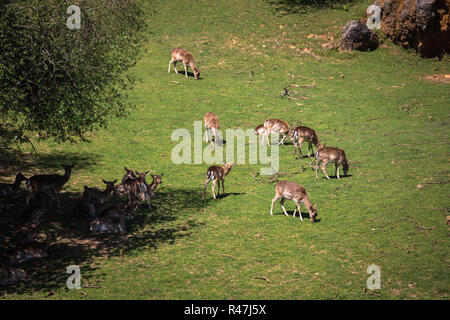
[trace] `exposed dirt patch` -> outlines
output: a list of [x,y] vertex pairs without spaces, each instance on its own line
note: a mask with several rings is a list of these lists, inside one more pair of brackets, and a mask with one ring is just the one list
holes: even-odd
[[422,78],[428,81],[444,83],[450,84],[450,74],[434,74],[436,75],[431,75],[425,76]]

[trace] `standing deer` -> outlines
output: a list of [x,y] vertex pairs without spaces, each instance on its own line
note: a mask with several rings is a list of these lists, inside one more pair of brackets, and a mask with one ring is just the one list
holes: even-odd
[[96,203],[101,204],[107,203],[112,193],[115,189],[115,188],[114,184],[118,181],[117,180],[111,181],[106,181],[102,179],[103,183],[106,184],[105,190],[101,191],[97,188],[93,187],[93,188],[85,188],[83,195],[89,193],[92,198]]
[[255,135],[257,135],[260,141],[261,145],[264,143],[264,137],[266,133],[266,129],[264,128],[264,124],[261,124],[256,127],[254,131]]
[[17,194],[19,193],[21,182],[27,180],[27,178],[20,172],[16,175],[14,183],[11,184],[7,183],[0,183],[0,195],[7,196]]
[[150,198],[154,197],[154,192],[159,184],[162,184],[162,179],[161,179],[164,174],[165,173],[163,173],[159,175],[155,175],[151,174],[152,179],[152,183],[149,185],[147,185],[147,189],[148,199],[149,210],[153,209],[152,208],[150,202]]
[[53,174],[43,175],[35,175],[29,178],[27,182],[27,187],[29,195],[35,192],[50,192],[55,194],[57,202],[57,207],[60,208],[60,201],[58,195],[62,188],[68,181],[71,175],[71,171],[75,164],[63,166],[65,171],[64,175]]
[[193,70],[195,79],[198,80],[200,75],[200,70],[195,67],[194,62],[194,58],[192,54],[187,50],[184,48],[176,48],[171,51],[171,59],[169,64],[168,73],[170,73],[170,69],[172,64],[173,64],[175,72],[178,74],[177,68],[176,67],[176,63],[179,62],[183,63],[184,67],[186,79],[188,76],[187,70],[189,66]]
[[269,140],[268,136],[274,132],[279,132],[282,137],[283,137],[279,143],[279,144],[284,145],[284,141],[286,137],[290,135],[291,130],[289,124],[284,121],[277,119],[269,119],[264,122],[264,127],[266,130],[264,137],[266,137],[268,146],[270,146]]
[[322,147],[315,152],[315,157],[318,162],[317,166],[312,168],[316,171],[316,179],[318,179],[318,169],[321,168],[327,179],[330,180],[330,178],[326,172],[326,167],[328,163],[335,163],[335,176],[340,180],[339,172],[339,168],[342,164],[344,172],[344,176],[347,176],[349,166],[348,164],[346,155],[343,149],[332,147]]
[[303,142],[306,141],[308,142],[308,157],[310,157],[310,150],[313,154],[313,150],[312,143],[319,149],[324,146],[320,144],[316,131],[308,127],[304,126],[298,126],[291,132],[290,137],[294,144],[294,155],[296,155],[297,147],[302,158],[302,154],[301,150]]
[[224,163],[224,166],[212,166],[208,168],[206,175],[206,180],[204,188],[203,197],[203,199],[205,199],[206,189],[208,184],[212,181],[212,192],[214,200],[216,200],[215,189],[216,182],[218,185],[218,197],[220,193],[220,185],[222,185],[223,194],[225,194],[224,187],[224,179],[230,172],[233,166],[235,166],[235,163],[231,164]]
[[[211,112],[207,112],[204,117],[205,135],[205,141],[213,143],[213,136],[214,138],[214,143],[217,145],[220,139],[218,132],[220,128],[220,124],[219,119],[215,113]],[[211,137],[210,137],[208,133],[210,133]]]
[[133,171],[124,166],[125,174],[122,178],[121,183],[116,186],[115,185],[114,194],[120,195],[122,195],[126,194],[125,184],[127,180],[131,180],[136,179],[136,176]]
[[295,217],[296,211],[298,209],[301,221],[303,221],[301,212],[300,203],[304,203],[308,210],[310,217],[310,221],[314,222],[317,215],[317,204],[314,206],[312,206],[308,196],[305,188],[294,182],[288,181],[279,181],[275,186],[276,195],[272,200],[271,208],[270,213],[273,217],[273,208],[275,201],[281,198],[280,203],[285,215],[288,216],[288,214],[284,206],[284,203],[286,199],[292,200],[296,205],[296,209],[294,210],[293,217]]

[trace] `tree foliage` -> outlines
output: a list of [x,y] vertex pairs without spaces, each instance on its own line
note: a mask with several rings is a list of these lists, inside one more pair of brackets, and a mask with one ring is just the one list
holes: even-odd
[[85,0],[77,2],[81,10],[81,28],[72,30],[67,27],[66,22],[70,15],[66,10],[72,3],[59,0],[30,0],[26,1],[0,0],[0,131],[2,147],[13,143],[30,142],[31,138],[46,139],[53,139],[57,142],[85,140],[86,134],[100,126],[105,127],[111,116],[125,116],[129,107],[126,92],[134,83],[134,78],[127,71],[136,63],[148,33],[147,20],[143,5],[139,0]]

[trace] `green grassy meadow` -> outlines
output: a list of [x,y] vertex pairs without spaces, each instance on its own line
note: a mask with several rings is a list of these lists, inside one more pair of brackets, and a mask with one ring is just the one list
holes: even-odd
[[[62,194],[64,210],[47,213],[49,228],[57,231],[58,241],[49,248],[49,257],[42,261],[32,261],[23,266],[30,280],[0,289],[0,299],[448,299],[450,292],[449,230],[446,221],[449,210],[449,130],[450,84],[423,80],[430,74],[450,74],[450,59],[424,59],[383,39],[380,47],[372,52],[341,52],[322,48],[322,43],[338,43],[341,28],[348,20],[361,18],[372,1],[361,1],[343,8],[314,10],[298,14],[284,14],[263,0],[171,1],[156,0],[149,4],[151,34],[146,53],[133,70],[139,81],[129,98],[135,106],[126,119],[113,119],[108,128],[93,132],[88,143],[70,144],[36,143],[41,157],[17,155],[12,165],[27,176],[40,172],[63,172],[58,163],[73,161],[77,164]],[[201,200],[207,164],[172,164],[171,151],[178,142],[170,140],[173,130],[183,127],[193,133],[193,121],[201,121],[208,110],[220,116],[221,128],[254,128],[270,117],[315,128],[322,143],[344,149],[350,162],[349,177],[327,181],[321,172],[317,181],[307,158],[294,160],[291,143],[280,147],[280,171],[294,174],[279,178],[297,182],[306,188],[313,204],[318,204],[320,222],[312,223],[307,219],[292,218],[293,202],[285,202],[291,217],[285,217],[279,204],[275,205],[274,216],[270,217],[270,204],[274,194],[274,184],[257,182],[252,175],[265,165],[238,164],[225,179],[226,196],[214,202],[209,186],[206,201]],[[71,211],[85,184],[104,188],[103,180],[121,179],[124,165],[138,171],[164,172],[163,183],[157,190],[152,212],[143,202],[133,221],[128,222],[126,235],[91,235],[88,228],[89,221],[82,221]],[[201,80],[167,71],[171,48],[184,47],[191,51],[201,72]],[[82,290],[67,290],[66,266],[81,265]],[[366,290],[367,267],[373,263],[381,267],[381,290]],[[290,98],[280,98],[284,86],[290,88]],[[16,170],[1,178],[12,182]],[[12,205],[6,219],[15,221]],[[328,174],[334,176],[334,165],[329,165]],[[307,170],[298,174],[303,165]]]

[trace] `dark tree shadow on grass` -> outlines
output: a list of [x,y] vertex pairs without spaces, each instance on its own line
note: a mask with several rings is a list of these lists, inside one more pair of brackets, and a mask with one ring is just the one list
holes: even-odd
[[312,8],[315,9],[320,9],[333,8],[340,7],[345,4],[350,4],[356,1],[353,0],[267,0],[267,2],[271,4],[275,11],[289,14],[295,14],[308,12],[307,11]]
[[[147,203],[142,203],[134,214],[134,219],[126,222],[126,233],[118,234],[92,234],[89,229],[89,224],[92,218],[80,218],[79,214],[74,211],[76,200],[80,198],[80,193],[64,192],[60,194],[61,204],[62,209],[51,208],[45,210],[43,222],[40,227],[40,241],[43,241],[45,230],[54,231],[58,240],[49,247],[47,258],[33,260],[19,265],[28,273],[28,280],[5,287],[0,287],[0,292],[19,294],[32,294],[36,292],[52,295],[53,290],[64,288],[69,274],[66,273],[66,268],[71,265],[80,265],[82,276],[82,284],[101,281],[102,275],[98,276],[98,270],[95,278],[88,276],[97,269],[95,262],[101,257],[108,257],[134,255],[142,251],[155,250],[162,243],[173,244],[176,240],[190,235],[192,229],[203,225],[186,217],[190,210],[200,211],[207,206],[209,201],[202,201],[200,190],[187,190],[163,188],[152,199],[152,208],[150,212]],[[19,217],[24,205],[23,199],[19,199],[8,204],[6,212],[0,216],[0,239],[2,249],[15,247],[15,239],[14,235],[19,225]],[[111,203],[126,202],[126,198],[114,198]]]

